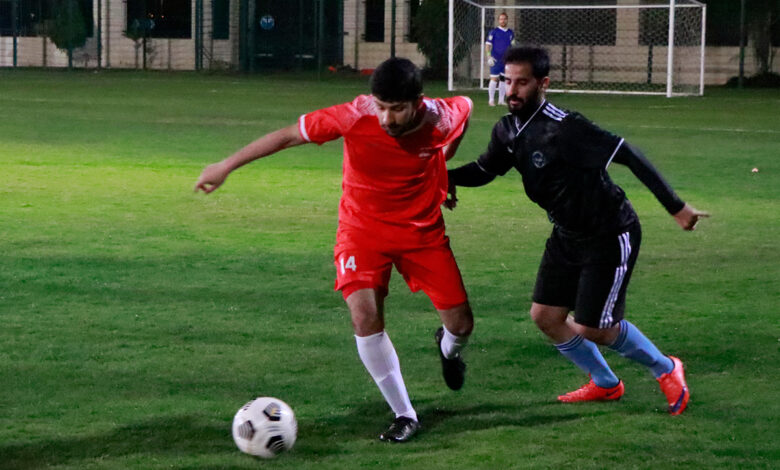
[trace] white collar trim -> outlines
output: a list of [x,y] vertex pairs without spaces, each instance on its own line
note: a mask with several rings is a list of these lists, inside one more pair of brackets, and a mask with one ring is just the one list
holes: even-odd
[[520,134],[524,129],[533,119],[538,113],[547,103],[546,98],[545,98],[534,113],[525,121],[521,127],[519,124],[519,120],[515,115],[515,125],[518,130],[516,136]]

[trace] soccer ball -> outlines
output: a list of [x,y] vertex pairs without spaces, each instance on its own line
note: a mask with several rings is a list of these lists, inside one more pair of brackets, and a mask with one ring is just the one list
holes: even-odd
[[272,458],[279,454],[292,448],[296,440],[297,432],[297,423],[292,410],[287,404],[277,398],[269,397],[258,397],[240,408],[234,418],[232,425],[232,434],[237,447],[243,452],[264,458]]

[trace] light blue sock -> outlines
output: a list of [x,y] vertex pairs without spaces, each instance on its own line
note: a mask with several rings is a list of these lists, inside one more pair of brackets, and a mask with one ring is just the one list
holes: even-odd
[[585,372],[589,373],[592,379],[597,386],[605,388],[611,388],[619,385],[619,380],[609,367],[595,343],[591,342],[579,334],[570,340],[564,343],[555,345],[559,352]]
[[624,357],[628,358],[648,367],[656,378],[664,374],[672,371],[674,365],[671,359],[660,352],[657,347],[632,324],[625,320],[620,321],[620,332],[614,343],[609,347],[617,352]]

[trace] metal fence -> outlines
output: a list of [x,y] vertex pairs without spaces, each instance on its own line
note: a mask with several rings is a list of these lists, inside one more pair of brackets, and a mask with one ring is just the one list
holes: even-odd
[[[111,0],[72,0],[77,2],[86,27],[86,43],[74,51],[73,65],[77,67],[141,68],[179,70],[234,69],[248,70],[319,68],[341,64],[343,51],[343,0],[302,0],[281,2],[273,0]],[[62,67],[68,65],[66,52],[57,49],[49,38],[56,3],[69,0],[0,0],[0,66]]]

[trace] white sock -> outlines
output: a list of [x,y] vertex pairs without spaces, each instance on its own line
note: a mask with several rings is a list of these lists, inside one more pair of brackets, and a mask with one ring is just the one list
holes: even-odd
[[494,98],[497,86],[497,82],[491,79],[489,82],[488,92],[489,102],[494,102]]
[[385,399],[397,417],[404,416],[417,421],[417,415],[411,404],[401,373],[399,359],[387,333],[383,331],[372,335],[363,337],[355,336],[359,355],[365,367],[376,383]]
[[499,103],[503,103],[505,102],[506,90],[506,84],[503,80],[499,82],[498,91],[499,97],[498,101]]
[[441,343],[441,351],[445,358],[451,359],[457,356],[460,352],[468,343],[468,336],[454,336],[447,328],[443,326],[443,337]]

